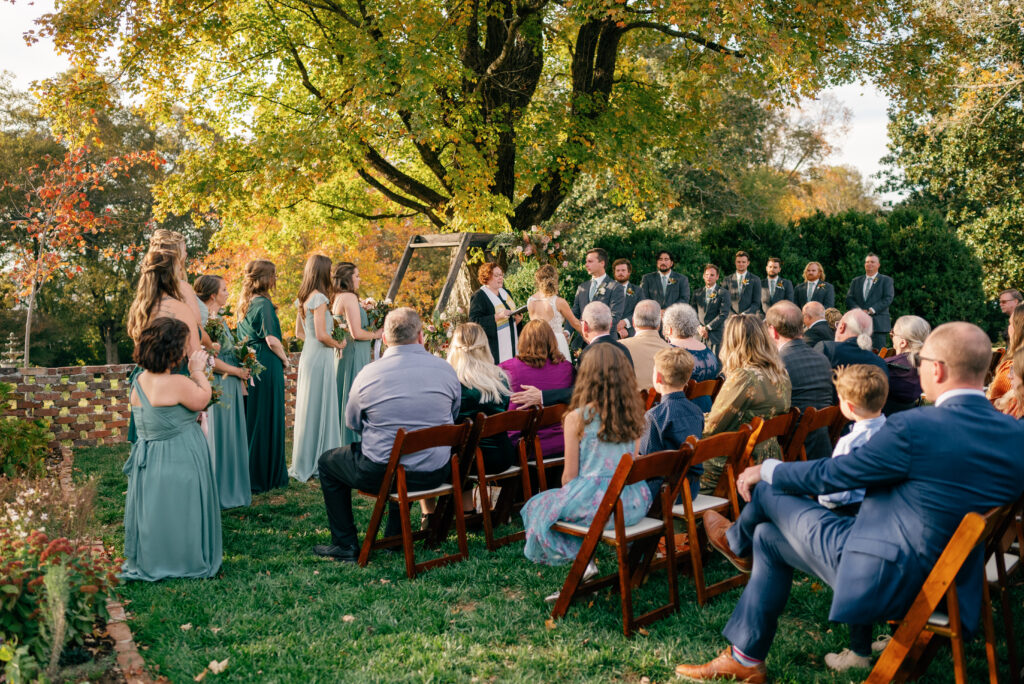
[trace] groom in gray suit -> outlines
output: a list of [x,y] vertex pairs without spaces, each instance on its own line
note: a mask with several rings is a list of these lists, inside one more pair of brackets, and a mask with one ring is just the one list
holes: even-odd
[[872,336],[872,345],[876,350],[886,346],[888,333],[892,330],[889,308],[894,298],[894,287],[892,278],[879,273],[880,261],[877,255],[869,252],[864,261],[865,275],[853,279],[846,298],[847,309],[860,308],[871,316],[873,329]]
[[[586,253],[585,267],[591,278],[578,286],[572,306],[573,314],[579,319],[582,315],[583,310],[591,301],[599,301],[605,303],[611,311],[612,317],[612,331],[617,330],[618,322],[622,317],[625,303],[623,287],[607,275],[608,255],[603,248],[593,248]],[[577,336],[573,336],[573,348],[579,348],[583,346],[583,341]]]

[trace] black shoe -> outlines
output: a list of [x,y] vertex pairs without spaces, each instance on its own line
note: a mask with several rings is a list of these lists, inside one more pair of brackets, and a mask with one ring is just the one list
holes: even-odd
[[313,553],[318,556],[331,558],[337,561],[347,563],[353,563],[357,562],[359,554],[359,547],[346,547],[335,545],[317,545],[313,547]]

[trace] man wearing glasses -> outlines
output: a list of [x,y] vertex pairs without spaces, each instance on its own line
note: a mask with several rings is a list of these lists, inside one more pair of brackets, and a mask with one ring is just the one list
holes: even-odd
[[[834,591],[829,620],[856,625],[871,625],[903,617],[966,512],[982,512],[1017,500],[1024,490],[1024,423],[995,411],[982,390],[991,355],[990,339],[979,327],[962,321],[938,326],[927,339],[918,356],[922,388],[934,405],[895,414],[869,441],[841,457],[785,464],[773,459],[745,470],[737,480],[739,493],[749,504],[734,524],[713,512],[706,513],[705,526],[710,542],[739,568],[751,573],[749,581],[723,633],[732,645],[707,664],[677,666],[676,673],[700,681],[732,678],[754,683],[767,681],[765,661],[785,606],[795,568],[823,579]],[[968,560],[957,580],[961,619],[968,634],[976,628],[982,605],[983,559],[979,553]],[[856,517],[842,516],[806,496],[866,487],[867,494]]]

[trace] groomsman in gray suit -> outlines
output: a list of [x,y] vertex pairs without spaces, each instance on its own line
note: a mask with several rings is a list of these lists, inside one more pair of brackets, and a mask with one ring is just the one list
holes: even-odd
[[853,279],[846,298],[847,309],[860,308],[871,316],[873,328],[872,337],[872,345],[876,350],[886,346],[888,333],[892,330],[889,308],[894,298],[894,287],[892,278],[879,273],[880,261],[877,255],[869,252],[864,261],[865,275]]
[[639,299],[639,288],[633,285],[630,281],[632,273],[632,265],[628,259],[620,258],[613,261],[612,275],[616,282],[623,288],[624,296],[623,316],[618,322],[618,338],[623,339],[635,335],[635,330],[632,321],[634,310]]
[[674,271],[674,258],[670,252],[663,250],[657,254],[657,271],[643,275],[641,282],[638,300],[650,299],[656,301],[663,310],[676,303],[689,303],[691,298],[691,291],[687,276]]
[[767,277],[762,285],[761,302],[761,313],[763,317],[773,305],[782,301],[794,301],[794,291],[793,284],[788,280],[779,276],[781,269],[781,260],[776,257],[770,257],[766,265],[766,271]]
[[696,309],[699,323],[698,332],[717,356],[721,345],[725,322],[730,313],[730,299],[729,290],[718,285],[719,269],[715,264],[707,264],[704,269],[703,278],[706,286],[697,290],[693,296],[692,306]]
[[[586,252],[585,267],[591,278],[578,286],[572,306],[573,314],[580,318],[586,305],[593,301],[599,301],[605,303],[611,311],[612,317],[612,325],[611,330],[617,330],[618,321],[622,318],[624,307],[624,290],[616,281],[607,275],[608,255],[603,248],[594,248]],[[574,335],[572,348],[581,348],[584,342]]]
[[744,251],[738,251],[735,256],[736,272],[728,277],[724,284],[728,288],[731,304],[731,310],[733,314],[747,313],[754,314],[761,312],[761,282],[759,278],[747,271],[750,261],[749,254]]

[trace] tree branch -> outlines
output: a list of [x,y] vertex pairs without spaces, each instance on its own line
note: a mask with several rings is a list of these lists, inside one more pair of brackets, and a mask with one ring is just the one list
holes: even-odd
[[304,198],[309,202],[323,206],[352,215],[356,217],[368,220],[379,220],[397,218],[409,218],[418,215],[418,212],[400,213],[390,213],[368,214],[360,212],[327,202],[311,198]]
[[624,32],[636,29],[641,29],[646,28],[655,30],[670,36],[682,38],[698,44],[710,50],[734,57],[742,59],[747,57],[746,53],[726,47],[713,41],[704,38],[695,32],[687,31],[686,32],[675,29],[667,25],[648,21],[637,21],[626,25],[622,30]]
[[382,156],[367,142],[363,140],[364,156],[365,161],[388,181],[404,192],[416,198],[427,205],[436,209],[441,209],[447,204],[448,199],[428,186],[399,170]]
[[445,223],[427,206],[419,203],[409,198],[399,194],[387,187],[364,169],[357,169],[357,174],[368,184],[382,193],[386,197],[397,204],[401,205],[427,216],[435,226],[442,227]]

